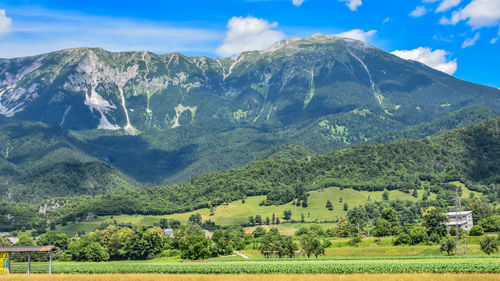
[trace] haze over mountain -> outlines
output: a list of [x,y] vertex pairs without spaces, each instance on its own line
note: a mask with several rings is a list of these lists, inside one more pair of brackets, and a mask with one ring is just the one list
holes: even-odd
[[[274,146],[291,143],[301,144],[311,151],[318,153],[384,138],[385,134],[421,126],[462,110],[475,121],[455,124],[433,123],[448,129],[494,117],[500,109],[500,90],[460,80],[416,62],[404,60],[360,41],[319,34],[304,39],[288,38],[262,51],[245,52],[231,58],[188,57],[177,53],[158,55],[147,52],[127,52],[115,53],[93,48],[69,49],[31,57],[0,60],[0,114],[22,126],[24,121],[38,122],[70,130],[58,130],[59,138],[71,138],[69,149],[79,157],[67,158],[67,149],[56,153],[56,163],[71,163],[76,158],[82,163],[94,162],[110,168],[107,183],[103,184],[100,176],[92,179],[90,186],[99,186],[97,193],[105,192],[111,178],[126,182],[136,181],[145,184],[183,181],[204,172],[241,166]],[[20,183],[15,161],[9,153],[12,142],[0,142],[0,168],[10,172],[10,181]],[[422,137],[442,129],[422,131],[415,137]],[[14,140],[18,137],[11,133],[8,138]],[[42,148],[51,145],[42,141]],[[68,186],[59,182],[56,186]],[[54,127],[41,126],[50,130]],[[24,154],[32,148],[25,148]]]

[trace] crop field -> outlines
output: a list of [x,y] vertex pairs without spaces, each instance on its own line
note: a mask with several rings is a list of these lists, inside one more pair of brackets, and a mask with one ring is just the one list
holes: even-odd
[[[275,206],[259,206],[259,203],[265,199],[265,196],[260,196],[248,197],[245,203],[238,201],[216,207],[214,215],[210,215],[210,210],[207,208],[201,209],[191,212],[168,215],[156,216],[131,215],[104,216],[95,220],[79,223],[70,223],[64,226],[59,226],[57,231],[73,234],[83,231],[88,232],[92,231],[99,227],[103,222],[131,223],[135,225],[152,225],[159,222],[160,218],[165,218],[176,219],[183,223],[187,222],[190,215],[197,213],[201,214],[203,220],[213,220],[219,225],[225,225],[242,224],[248,222],[248,216],[261,215],[264,220],[267,216],[271,218],[273,213],[280,218],[285,210],[292,210],[292,219],[300,222],[302,213],[306,222],[314,222],[331,221],[340,216],[345,216],[347,212],[342,208],[346,202],[350,208],[366,204],[368,199],[378,201],[382,200],[383,191],[359,191],[349,188],[341,189],[337,187],[331,187],[320,190],[309,192],[310,196],[308,200],[309,206],[305,208],[293,206],[291,202],[283,205]],[[420,190],[418,199],[409,194],[394,190],[389,192],[390,201],[395,199],[415,201],[421,199],[423,194]],[[292,234],[302,225],[296,224],[285,226],[278,226],[283,234]],[[328,211],[325,206],[328,199],[333,203],[333,211]],[[331,227],[333,224],[325,224],[325,227]],[[430,199],[434,198],[436,194],[431,194]],[[464,193],[471,191],[464,189]]]
[[419,280],[432,281],[470,281],[474,280],[489,281],[495,281],[499,279],[499,275],[495,274],[424,274],[357,274],[347,275],[313,274],[290,275],[278,274],[258,274],[216,275],[185,274],[179,275],[151,274],[110,274],[88,275],[67,275],[63,274],[59,275],[20,275],[0,276],[0,280],[13,281],[27,281],[31,280],[46,281],[57,281],[61,280],[70,281],[103,281],[107,280],[120,281],[155,281],[159,280],[178,281],[192,281],[196,280],[201,281],[257,281],[292,280],[317,281],[363,281],[367,280],[378,281],[415,281]]
[[[134,273],[147,274],[151,273],[174,274],[348,274],[369,273],[373,274],[380,273],[500,273],[500,259],[488,257],[476,258],[471,257],[467,258],[431,258],[381,259],[321,259],[269,260],[263,259],[239,261],[235,260],[222,261],[217,260],[198,262],[156,261],[128,261],[95,263],[73,262],[54,262],[53,273],[62,274],[103,274]],[[35,273],[47,273],[48,263],[34,263],[31,270]],[[12,266],[13,273],[21,273],[26,272],[26,264],[16,264]]]

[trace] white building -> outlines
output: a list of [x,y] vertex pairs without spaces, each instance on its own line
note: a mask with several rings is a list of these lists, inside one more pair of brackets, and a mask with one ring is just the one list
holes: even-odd
[[169,237],[173,236],[173,229],[164,229],[163,233],[164,235]]
[[461,211],[459,212],[450,212],[446,213],[447,218],[448,217],[449,221],[445,223],[448,229],[452,227],[454,228],[457,226],[461,228],[466,231],[468,231],[472,228],[473,224],[472,211]]

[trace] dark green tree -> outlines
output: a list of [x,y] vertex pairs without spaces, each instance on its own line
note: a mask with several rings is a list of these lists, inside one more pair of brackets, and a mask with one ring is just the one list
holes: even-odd
[[447,253],[447,255],[451,255],[455,250],[456,248],[456,244],[455,240],[448,238],[444,238],[441,243],[440,250]]
[[333,205],[331,201],[329,200],[327,200],[326,204],[326,208],[331,211],[333,210]]
[[287,221],[291,219],[292,214],[291,210],[285,210],[283,214],[283,219]]
[[189,218],[188,221],[193,224],[201,225],[202,221],[202,217],[201,214],[197,213],[196,214],[192,214]]
[[488,255],[490,255],[493,253],[498,251],[499,239],[496,238],[491,236],[485,236],[480,242],[480,247],[482,251]]
[[206,259],[213,255],[212,254],[210,245],[210,241],[203,235],[188,235],[183,237],[179,241],[179,248],[181,253],[180,258],[193,260]]
[[312,232],[311,233],[307,233],[301,236],[300,241],[301,246],[302,250],[307,256],[308,258],[312,255],[314,255],[317,259],[318,255],[323,255],[325,251],[325,249],[319,237],[316,233]]

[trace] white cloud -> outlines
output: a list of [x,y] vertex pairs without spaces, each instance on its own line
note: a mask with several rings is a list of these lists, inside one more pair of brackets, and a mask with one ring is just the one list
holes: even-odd
[[478,31],[472,38],[468,38],[463,42],[462,47],[463,48],[471,47],[471,46],[475,45],[476,41],[480,38],[480,34]]
[[460,12],[461,16],[461,20],[466,20],[468,19],[467,23],[472,26],[478,28],[478,27],[493,26],[497,25],[500,21],[500,0],[474,0],[470,3]]
[[433,51],[427,47],[421,47],[411,50],[396,50],[391,53],[406,60],[413,60],[418,61],[428,66],[451,75],[457,70],[457,64],[456,59],[450,61],[448,58],[449,53],[447,51],[439,49]]
[[500,0],[472,0],[466,7],[461,10],[453,12],[451,19],[442,18],[440,22],[442,24],[455,24],[463,20],[467,20],[467,24],[475,28],[488,27],[495,26],[500,23]]
[[417,6],[410,14],[410,16],[415,18],[420,17],[426,14],[427,12],[426,8],[423,6]]
[[443,12],[448,10],[457,6],[461,3],[461,0],[443,0],[440,4],[436,10],[436,12]]
[[351,11],[356,11],[358,7],[362,5],[362,0],[338,0],[341,2],[345,2],[347,6],[348,6]]
[[100,47],[112,51],[146,50],[157,53],[176,52],[206,54],[213,52],[224,37],[224,33],[210,28],[174,24],[166,22],[154,22],[138,20],[90,15],[72,12],[64,12],[38,8],[23,7],[9,9],[9,15],[16,19],[7,40],[0,40],[0,57],[7,58],[35,55],[67,48],[86,47]]
[[358,40],[365,42],[369,41],[376,33],[378,31],[374,30],[364,31],[360,29],[354,29],[348,31],[336,34],[334,35],[336,36],[348,38]]
[[277,22],[270,23],[265,20],[249,16],[247,17],[234,17],[229,20],[227,25],[228,29],[224,42],[217,50],[217,54],[224,56],[230,56],[244,51],[257,50],[261,50],[266,48],[285,37],[285,33],[273,29],[278,26]]
[[391,19],[388,17],[386,17],[383,21],[382,23],[384,24],[390,21]]
[[6,16],[6,12],[4,9],[0,9],[0,36],[10,32],[11,31],[12,23],[12,19]]
[[305,0],[292,0],[293,5],[297,6],[301,6],[304,1]]
[[454,11],[452,14],[451,18],[449,19],[445,17],[442,17],[440,20],[440,24],[447,25],[454,25],[460,21],[460,12]]

